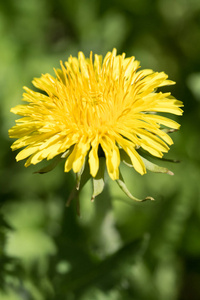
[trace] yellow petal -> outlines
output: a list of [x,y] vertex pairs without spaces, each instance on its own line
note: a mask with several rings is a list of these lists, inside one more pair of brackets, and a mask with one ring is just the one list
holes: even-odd
[[106,162],[108,173],[111,178],[111,179],[115,180],[119,178],[119,173],[120,155],[119,150],[115,144],[114,146],[114,142],[105,138],[100,140],[100,143],[105,154],[106,158]]
[[81,51],[80,53],[79,51],[78,56],[80,67],[81,73],[84,77],[89,78],[88,67],[88,65],[87,65],[85,57],[83,53]]
[[148,120],[152,120],[159,124],[161,124],[170,128],[177,129],[181,128],[180,127],[180,124],[179,124],[175,121],[165,117],[157,115],[147,114],[149,115],[145,114],[144,115],[145,118],[148,122]]
[[39,147],[37,146],[30,146],[28,147],[27,147],[18,153],[16,157],[16,160],[19,161],[24,159],[31,155],[37,151]]
[[77,149],[77,145],[75,145],[73,150],[72,152],[66,160],[64,170],[65,172],[69,172],[72,168],[72,167],[76,153]]
[[84,138],[83,137],[77,145],[76,153],[74,159],[73,166],[73,170],[75,173],[79,172],[83,165],[85,157],[86,156],[88,151],[90,147],[90,141]]
[[89,153],[89,160],[90,172],[93,178],[94,177],[95,177],[97,173],[99,168],[99,163],[98,150],[99,142],[97,137],[91,144],[92,148]]
[[146,173],[146,169],[144,164],[140,156],[135,149],[127,146],[123,144],[124,145],[121,145],[125,152],[127,153],[131,160],[132,164],[136,171],[142,175]]
[[165,142],[164,142],[153,134],[152,133],[145,130],[138,129],[137,131],[137,135],[142,139],[143,142],[145,140],[148,144],[152,146],[152,148],[154,148],[158,150],[163,152],[167,152],[169,148]]

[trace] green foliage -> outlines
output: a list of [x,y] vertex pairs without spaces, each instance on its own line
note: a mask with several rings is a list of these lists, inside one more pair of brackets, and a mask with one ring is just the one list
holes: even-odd
[[[0,2],[0,34],[1,38],[0,57],[0,122],[1,126],[0,145],[0,202],[0,300],[7,300],[75,300],[122,300],[172,300],[200,300],[200,228],[200,158],[199,154],[200,100],[200,57],[200,1],[168,0],[125,0],[97,1],[83,0],[63,1],[44,0],[14,1],[9,0]],[[31,87],[31,80],[43,73],[53,73],[53,67],[59,67],[59,59],[65,60],[71,54],[75,56],[80,49],[88,55],[91,50],[103,55],[114,47],[118,48],[118,53],[125,52],[129,56],[134,55],[141,62],[142,68],[151,68],[157,71],[165,71],[177,84],[171,88],[173,95],[185,103],[184,117],[175,119],[182,124],[181,131],[172,133],[175,144],[166,158],[181,159],[181,164],[173,164],[166,161],[161,164],[166,172],[169,168],[175,175],[146,173],[143,177],[127,167],[122,168],[123,176],[130,192],[142,199],[149,195],[153,196],[156,201],[136,203],[127,198],[117,185],[109,180],[102,194],[91,204],[92,187],[88,182],[80,195],[80,218],[76,213],[77,209],[75,200],[68,209],[66,202],[75,184],[72,174],[64,174],[62,163],[49,173],[43,174],[34,174],[40,167],[24,168],[23,163],[15,163],[15,154],[10,151],[11,142],[6,131],[14,124],[14,116],[9,112],[10,108],[20,103],[23,85]],[[94,182],[95,195],[99,192]],[[46,172],[46,168],[42,166],[42,170]]]

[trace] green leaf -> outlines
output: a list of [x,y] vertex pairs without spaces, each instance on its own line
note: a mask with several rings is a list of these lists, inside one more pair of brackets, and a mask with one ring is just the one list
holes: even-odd
[[134,264],[143,257],[149,244],[149,235],[144,235],[143,237],[135,240],[131,241],[123,246],[110,256],[106,257],[103,261],[99,262],[87,271],[86,274],[80,276],[79,274],[74,279],[71,275],[65,283],[66,290],[75,291],[79,290],[93,286],[98,283],[110,279],[117,280],[117,278],[121,278],[123,268],[121,267],[125,265],[129,266]]
[[119,186],[127,196],[131,199],[135,201],[141,202],[149,200],[153,201],[155,199],[149,196],[144,199],[139,199],[133,196],[128,189],[126,185],[122,176],[121,171],[119,174],[119,179],[117,180],[116,181]]
[[105,166],[105,159],[104,157],[100,157],[99,160],[99,169],[95,178],[93,178],[93,192],[91,200],[94,201],[95,197],[102,193],[102,192],[104,188],[105,183],[104,182]]

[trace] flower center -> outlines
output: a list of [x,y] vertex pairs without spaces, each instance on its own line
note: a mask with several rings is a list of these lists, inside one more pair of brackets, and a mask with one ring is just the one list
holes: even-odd
[[103,101],[103,93],[99,91],[93,91],[89,90],[88,92],[84,91],[83,94],[82,99],[81,99],[83,104],[85,103],[90,105],[92,106],[96,106],[102,103]]

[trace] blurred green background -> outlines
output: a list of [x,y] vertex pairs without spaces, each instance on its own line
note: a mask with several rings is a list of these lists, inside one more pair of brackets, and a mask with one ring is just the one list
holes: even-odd
[[[0,165],[0,300],[77,300],[173,300],[200,299],[200,140],[199,136],[200,116],[200,0],[194,0],[72,0],[7,0],[0,3]],[[10,108],[20,103],[24,85],[32,88],[31,79],[47,72],[54,74],[53,67],[59,67],[59,61],[67,59],[70,54],[77,57],[77,52],[81,50],[88,56],[90,51],[104,55],[114,47],[118,48],[118,53],[124,52],[129,56],[133,55],[141,62],[142,68],[151,68],[157,71],[164,71],[178,84],[168,88],[176,98],[184,101],[184,116],[175,119],[182,124],[181,130],[173,134],[174,144],[166,157],[182,160],[180,164],[162,163],[174,172],[175,176],[149,173],[143,177],[132,170],[122,169],[128,186],[135,196],[142,197],[150,195],[156,198],[156,202],[133,203],[126,198],[113,181],[109,180],[103,194],[95,199],[95,203],[90,203],[91,185],[87,185],[81,193],[81,218],[76,215],[76,202],[66,209],[65,203],[74,185],[73,173],[64,174],[62,164],[46,175],[32,174],[41,166],[25,168],[22,162],[16,163],[15,158],[16,153],[12,153],[7,131],[13,125],[16,117],[10,113]]]

